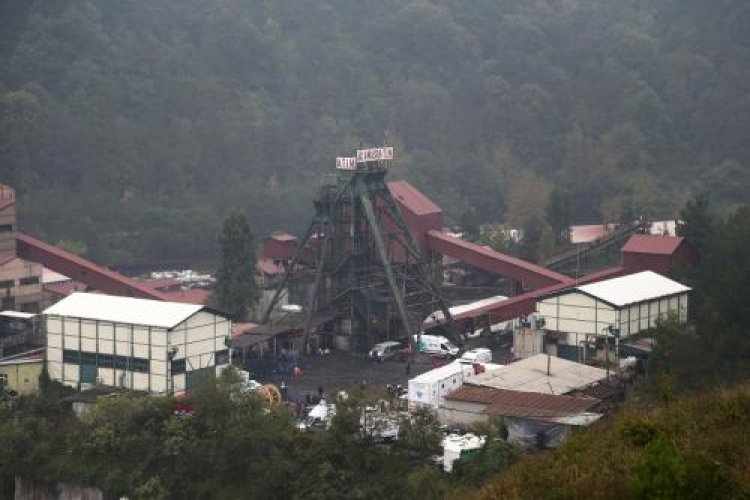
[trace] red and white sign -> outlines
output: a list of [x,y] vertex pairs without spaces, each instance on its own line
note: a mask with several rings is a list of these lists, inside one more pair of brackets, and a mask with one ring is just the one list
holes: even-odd
[[357,158],[351,157],[336,157],[336,168],[343,170],[356,170]]
[[360,163],[380,161],[393,159],[393,147],[385,147],[381,148],[373,148],[369,149],[357,150],[357,154],[356,161]]

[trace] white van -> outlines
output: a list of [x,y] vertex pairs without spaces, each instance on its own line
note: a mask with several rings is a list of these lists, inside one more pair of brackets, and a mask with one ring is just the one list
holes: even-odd
[[492,363],[492,351],[487,348],[480,347],[464,352],[460,359],[461,361],[475,363],[475,362],[484,363]]
[[430,335],[423,334],[421,335],[414,335],[414,340],[417,347],[417,351],[435,356],[449,358],[454,358],[458,356],[459,352],[459,348],[454,345],[444,336]]

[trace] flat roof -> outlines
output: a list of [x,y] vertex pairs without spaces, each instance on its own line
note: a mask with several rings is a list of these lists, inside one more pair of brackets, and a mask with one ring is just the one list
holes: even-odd
[[643,302],[677,294],[689,292],[691,288],[652,271],[644,271],[637,273],[598,282],[576,287],[575,289],[617,307]]
[[[508,299],[508,297],[506,296],[499,295],[479,300],[466,304],[450,307],[449,311],[452,317],[471,311],[498,304],[499,303]],[[437,310],[430,315],[425,321],[425,323],[429,322],[430,320],[437,321],[444,319],[444,314],[442,310]]]
[[476,376],[466,382],[471,385],[518,391],[560,395],[595,384],[606,378],[607,374],[605,370],[549,355],[550,374],[547,375],[548,356],[544,354],[539,354],[510,364],[501,368],[483,373]]
[[[433,383],[450,377],[462,373],[464,366],[473,364],[457,359],[452,362],[425,372],[410,380],[408,382],[419,383]],[[488,363],[481,363],[486,371],[483,373],[488,373],[500,369],[503,365]]]
[[[209,309],[205,306],[201,305],[99,294],[76,292],[63,299],[47,309],[42,313],[46,315],[64,316],[117,323],[134,324],[164,328],[172,328],[203,309]],[[218,315],[218,311],[210,310]]]
[[623,252],[669,255],[674,254],[685,238],[673,236],[635,234],[631,236],[622,249]]
[[33,318],[36,314],[25,312],[23,312],[8,310],[4,311],[0,311],[0,316],[11,317],[23,319],[28,319]]

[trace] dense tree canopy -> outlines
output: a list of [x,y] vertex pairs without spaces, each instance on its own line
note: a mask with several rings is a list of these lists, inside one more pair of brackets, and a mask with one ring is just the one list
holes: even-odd
[[19,188],[24,229],[52,241],[79,242],[91,257],[113,264],[211,260],[215,250],[214,233],[231,206],[244,205],[260,235],[279,226],[298,231],[309,219],[311,197],[321,173],[331,171],[333,158],[361,144],[380,144],[386,130],[399,155],[394,174],[412,181],[445,208],[450,220],[477,224],[542,216],[553,185],[571,195],[574,220],[618,219],[623,211],[648,217],[673,216],[690,190],[708,188],[722,204],[744,199],[750,180],[750,151],[746,137],[750,124],[750,5],[743,0],[716,3],[697,0],[575,0],[553,3],[541,0],[274,1],[245,0],[213,1],[12,0],[0,3],[0,180]]
[[247,319],[250,310],[258,300],[260,292],[256,282],[254,239],[246,217],[238,210],[229,215],[222,225],[221,232],[219,236],[219,260],[216,272],[216,283],[211,296],[211,302],[220,309],[230,314],[235,321],[242,321]]

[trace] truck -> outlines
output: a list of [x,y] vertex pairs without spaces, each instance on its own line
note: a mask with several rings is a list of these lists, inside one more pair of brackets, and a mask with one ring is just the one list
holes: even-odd
[[458,356],[459,352],[459,348],[452,344],[445,336],[421,334],[419,335],[414,335],[414,341],[418,352],[425,353],[434,356],[446,358],[454,358]]
[[463,435],[453,434],[447,436],[442,440],[443,456],[443,465],[444,471],[450,473],[453,469],[454,462],[462,458],[478,454],[486,442],[486,437],[469,433]]
[[465,382],[469,381],[478,374],[484,371],[491,371],[502,367],[501,365],[486,363],[475,363],[464,361],[459,359],[440,367],[426,372],[408,381],[407,396],[409,411],[426,406],[436,410],[443,402],[445,396],[451,392],[461,387]]

